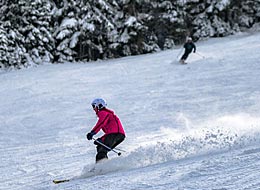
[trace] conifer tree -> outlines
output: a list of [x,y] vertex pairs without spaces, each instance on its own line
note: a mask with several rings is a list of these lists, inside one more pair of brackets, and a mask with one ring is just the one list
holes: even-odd
[[162,0],[6,0],[0,2],[0,68],[11,67],[20,68],[24,66],[29,66],[46,62],[58,62],[84,60],[90,61],[91,60],[103,59],[154,52],[163,49],[172,48],[175,44],[179,44],[183,43],[187,35],[192,36],[196,40],[203,38],[218,36],[225,36],[259,24],[260,18],[260,2],[251,0],[240,1],[236,0],[206,0],[202,1],[186,0],[168,1]]
[[18,1],[14,0],[15,1],[7,0],[2,2],[2,6],[0,8],[0,67],[3,68],[21,68],[27,65],[28,63],[26,59],[26,51],[24,47],[23,46],[23,42],[24,38],[23,37],[16,28],[17,25],[19,25],[20,18],[18,17],[19,9]]
[[53,30],[52,15],[51,15],[53,7],[48,0],[20,0],[19,3],[20,7],[20,12],[22,19],[18,29],[20,33],[24,36],[24,45],[28,52],[34,63],[39,64],[43,62],[49,62],[53,60],[53,52],[55,48],[55,41],[52,35]]

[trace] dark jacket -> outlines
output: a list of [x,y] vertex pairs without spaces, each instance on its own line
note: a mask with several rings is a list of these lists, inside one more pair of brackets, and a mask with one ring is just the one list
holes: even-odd
[[196,47],[194,43],[192,42],[187,42],[184,44],[185,52],[185,53],[189,53],[188,54],[192,52],[192,49],[195,54],[196,50]]

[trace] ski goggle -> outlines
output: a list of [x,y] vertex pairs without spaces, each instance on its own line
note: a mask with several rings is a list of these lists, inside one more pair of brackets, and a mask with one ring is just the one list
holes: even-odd
[[94,104],[92,104],[92,108],[95,109],[96,107],[96,105]]

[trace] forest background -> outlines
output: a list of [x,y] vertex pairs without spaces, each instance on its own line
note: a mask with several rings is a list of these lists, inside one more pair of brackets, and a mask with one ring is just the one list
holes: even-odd
[[222,37],[243,31],[249,28],[255,27],[259,29],[260,15],[260,0],[170,0],[168,1],[156,0],[42,0],[1,0],[0,5],[0,69],[22,68],[47,63],[62,63],[68,61],[73,62],[115,58],[126,56],[150,53],[172,48],[184,43],[187,36],[191,36],[195,41],[205,39],[212,37]]

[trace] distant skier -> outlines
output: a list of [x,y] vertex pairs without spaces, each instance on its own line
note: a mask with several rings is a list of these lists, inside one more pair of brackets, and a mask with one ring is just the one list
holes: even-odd
[[87,134],[87,138],[88,140],[92,140],[93,136],[97,134],[101,129],[105,133],[102,137],[98,138],[94,143],[97,147],[96,163],[102,160],[103,159],[108,159],[107,152],[108,154],[109,150],[97,142],[96,141],[98,141],[111,148],[112,149],[114,148],[122,142],[125,138],[125,132],[119,118],[115,115],[113,111],[106,108],[106,101],[100,98],[98,98],[93,100],[91,104],[98,118],[98,120],[96,124],[91,131]]
[[184,46],[185,51],[180,60],[180,63],[185,64],[186,64],[185,60],[187,59],[189,55],[192,51],[192,49],[194,54],[196,51],[196,47],[194,43],[193,44],[192,39],[193,38],[189,37],[188,36],[187,41],[184,45],[183,48]]

